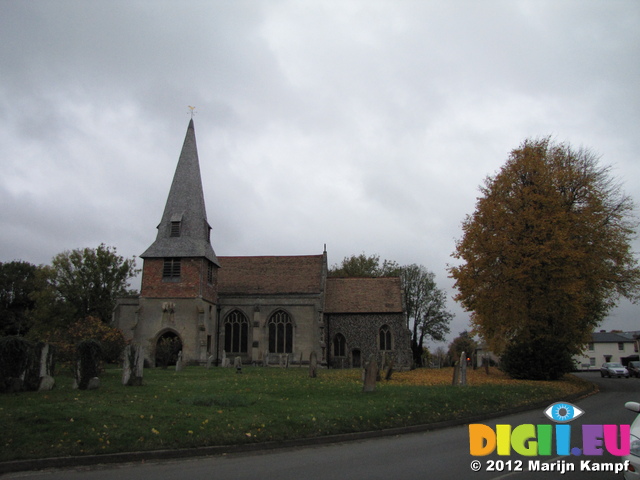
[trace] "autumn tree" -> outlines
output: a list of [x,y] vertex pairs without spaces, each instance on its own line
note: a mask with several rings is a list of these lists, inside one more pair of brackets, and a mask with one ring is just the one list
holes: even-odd
[[[611,176],[610,167],[599,166],[597,157],[590,151],[543,138],[526,140],[511,153],[506,163],[496,175],[486,179],[474,213],[463,221],[463,236],[452,255],[462,263],[449,269],[459,293],[456,298],[468,312],[472,312],[471,325],[496,353],[508,352],[511,359],[529,355],[528,365],[541,361],[545,345],[572,355],[581,351],[592,332],[621,297],[636,299],[640,284],[640,272],[629,243],[635,235],[636,222],[632,215],[633,203]],[[557,360],[557,369],[546,365],[544,378],[559,378],[569,366],[564,357]]]
[[400,267],[395,261],[384,260],[381,264],[379,255],[367,255],[363,253],[344,258],[340,265],[334,264],[329,270],[329,276],[338,277],[375,277],[398,276],[400,272]]
[[126,259],[117,254],[116,249],[102,244],[95,249],[87,248],[63,252],[54,257],[51,265],[43,269],[46,286],[37,294],[37,317],[40,322],[49,323],[68,324],[79,319],[90,317],[96,317],[106,323],[110,322],[113,309],[117,298],[133,294],[129,290],[129,280],[137,274],[135,267],[135,259]]
[[435,280],[435,274],[423,266],[415,264],[400,266],[396,261],[383,260],[381,264],[379,255],[368,256],[363,253],[357,256],[345,257],[340,265],[334,265],[329,272],[329,276],[383,277],[382,276],[401,276],[408,326],[412,333],[412,352],[414,364],[419,365],[423,363],[424,343],[427,338],[440,341],[449,333],[449,324],[454,316],[446,308],[446,293],[437,287]]
[[55,347],[58,360],[65,362],[71,362],[75,355],[77,346],[80,342],[91,340],[100,343],[103,360],[109,363],[118,363],[126,343],[121,330],[106,324],[100,318],[89,316],[63,326],[39,325],[29,334],[29,338],[51,344]]

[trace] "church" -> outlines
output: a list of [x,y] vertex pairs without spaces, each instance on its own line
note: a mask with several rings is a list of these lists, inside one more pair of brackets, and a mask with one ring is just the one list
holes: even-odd
[[211,227],[207,219],[193,118],[191,118],[155,240],[141,256],[143,262],[140,297],[119,299],[114,310],[114,325],[121,329],[127,341],[143,346],[146,361],[152,366],[156,364],[156,350],[162,339],[172,339],[179,343],[184,363],[204,365],[212,356],[213,364],[220,365],[223,358],[241,357],[243,364],[307,364],[313,351],[321,365],[336,368],[359,368],[373,354],[380,363],[385,357],[399,367],[409,367],[411,363],[410,334],[407,323],[400,277],[368,278],[328,277],[327,251],[314,255],[292,256],[217,256],[211,244]]

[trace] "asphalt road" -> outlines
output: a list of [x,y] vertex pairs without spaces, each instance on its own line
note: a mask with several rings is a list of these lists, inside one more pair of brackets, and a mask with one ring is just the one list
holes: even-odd
[[[416,479],[512,479],[517,480],[540,479],[603,479],[622,478],[611,473],[581,470],[581,461],[592,460],[590,466],[619,463],[619,458],[607,454],[597,457],[576,456],[562,457],[551,456],[523,457],[518,455],[474,457],[469,454],[469,435],[467,425],[436,431],[328,445],[246,454],[233,454],[186,460],[164,461],[61,470],[7,474],[2,479],[15,478],[53,480],[105,480],[154,479],[208,480],[222,477],[226,480],[255,479],[263,480]],[[602,379],[598,373],[581,373],[580,375],[600,385],[600,393],[573,403],[586,412],[570,424],[572,428],[571,447],[582,445],[581,424],[630,424],[636,415],[623,407],[626,401],[640,401],[640,379]],[[482,422],[493,428],[497,424],[509,424],[513,426],[524,424],[552,424],[541,409]],[[575,464],[575,471],[560,472],[529,471],[529,460],[540,460],[540,469],[544,468],[543,463],[554,464],[557,469],[568,469],[567,463]],[[481,461],[481,471],[473,472],[470,463],[475,460]]]

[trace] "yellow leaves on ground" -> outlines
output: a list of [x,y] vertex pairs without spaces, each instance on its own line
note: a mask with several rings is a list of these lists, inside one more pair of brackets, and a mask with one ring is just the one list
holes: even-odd
[[[556,388],[560,387],[564,390],[563,394],[569,394],[577,392],[584,388],[584,384],[576,378],[569,375],[565,377],[566,382],[553,382],[513,380],[503,372],[495,368],[490,368],[488,376],[484,368],[478,369],[467,368],[467,382],[468,386],[487,385],[530,385],[538,387],[550,386],[552,385]],[[431,369],[422,369],[394,373],[391,380],[385,383],[392,385],[411,385],[420,386],[451,385],[453,377],[453,368]]]

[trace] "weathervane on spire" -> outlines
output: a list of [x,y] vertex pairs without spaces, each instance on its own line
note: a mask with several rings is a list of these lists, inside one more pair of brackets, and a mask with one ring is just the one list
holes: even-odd
[[188,108],[190,109],[190,113],[192,120],[197,111],[195,111],[196,106],[188,106]]

